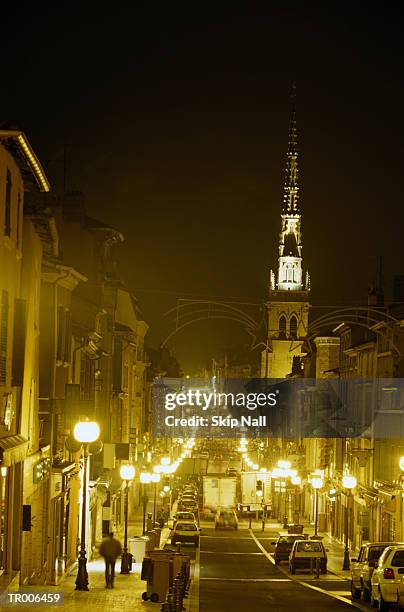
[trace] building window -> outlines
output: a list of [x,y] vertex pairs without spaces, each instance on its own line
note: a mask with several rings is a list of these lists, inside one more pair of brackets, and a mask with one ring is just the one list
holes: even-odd
[[11,236],[11,202],[12,180],[11,173],[9,169],[7,169],[6,176],[6,183],[5,206],[5,211],[4,234],[7,236]]
[[279,320],[279,339],[286,339],[286,319],[284,315],[282,315]]
[[3,290],[2,293],[1,305],[0,326],[0,385],[6,385],[7,379],[7,355],[8,333],[9,304],[8,291]]
[[295,340],[297,340],[297,320],[296,316],[293,315],[290,320],[290,337]]

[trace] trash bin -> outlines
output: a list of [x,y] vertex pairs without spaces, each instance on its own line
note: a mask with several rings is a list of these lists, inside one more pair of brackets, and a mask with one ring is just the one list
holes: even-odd
[[155,548],[158,548],[160,545],[161,529],[157,526],[158,527],[153,527],[155,528],[151,531],[155,533]]
[[147,552],[148,551],[153,550],[156,548],[157,534],[153,531],[148,531],[144,534],[149,538],[149,541],[146,547]]
[[183,566],[185,565],[186,580],[189,581],[190,575],[190,564],[191,560],[189,556],[184,554],[178,553],[174,553],[172,560],[172,572],[173,580],[177,576],[178,572],[180,572]]
[[142,598],[145,602],[149,599],[153,602],[163,602],[165,598],[171,582],[172,582],[172,567],[171,560],[174,553],[160,550],[149,551],[142,564],[141,580],[147,580],[147,591],[142,594]]
[[131,537],[128,541],[130,553],[133,555],[133,563],[142,563],[145,556],[148,539],[147,537]]

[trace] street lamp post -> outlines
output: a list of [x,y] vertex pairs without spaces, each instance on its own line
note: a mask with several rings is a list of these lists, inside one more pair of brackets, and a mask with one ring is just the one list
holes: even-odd
[[291,462],[287,460],[279,460],[277,464],[278,468],[277,467],[277,472],[282,479],[283,477],[284,501],[284,505],[283,528],[287,530],[289,521],[288,512],[288,501],[287,484],[287,480],[292,474],[297,472],[291,470]]
[[160,481],[161,477],[160,473],[154,473],[152,474],[151,475],[151,480],[154,484],[154,493],[153,514],[153,523],[157,522],[156,521],[156,515],[157,495],[157,485]]
[[321,477],[314,477],[311,482],[313,487],[315,491],[315,534],[313,535],[317,536],[318,534],[318,490],[323,487],[323,481]]
[[342,482],[343,488],[347,489],[347,497],[345,515],[345,547],[344,552],[343,565],[342,570],[350,570],[349,545],[349,521],[350,503],[352,494],[352,490],[356,487],[357,483],[357,479],[353,476],[349,475],[343,476]]
[[145,534],[146,530],[146,520],[147,502],[148,502],[146,494],[146,485],[151,482],[151,474],[147,472],[142,472],[140,475],[140,481],[143,486],[143,535]]
[[124,528],[124,545],[121,562],[121,574],[130,574],[130,556],[128,552],[127,542],[128,536],[128,503],[129,483],[133,480],[135,473],[135,468],[131,465],[122,465],[120,469],[120,475],[122,479],[126,482],[125,491],[125,504],[124,519],[125,523]]
[[[301,484],[301,477],[297,475],[295,475],[291,477],[291,482],[294,487],[294,493],[293,516],[293,520],[294,524],[299,522],[300,510],[300,501],[298,498],[298,491],[299,487]],[[296,521],[296,517],[297,515],[297,519]]]
[[86,536],[86,517],[87,495],[87,468],[89,452],[88,453],[89,444],[96,441],[99,438],[100,430],[97,422],[83,421],[75,425],[73,434],[75,439],[82,444],[84,457],[83,472],[83,485],[82,508],[81,538],[80,547],[80,551],[78,561],[78,571],[76,579],[76,590],[88,591],[88,577],[86,552],[85,548]]

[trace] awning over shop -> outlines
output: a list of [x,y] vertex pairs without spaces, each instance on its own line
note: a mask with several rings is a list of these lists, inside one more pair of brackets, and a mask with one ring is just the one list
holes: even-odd
[[3,465],[8,467],[20,462],[26,458],[28,449],[28,440],[23,436],[17,433],[16,435],[0,438],[0,460]]
[[378,490],[378,499],[382,506],[384,511],[394,513],[396,510],[396,500],[395,491]]

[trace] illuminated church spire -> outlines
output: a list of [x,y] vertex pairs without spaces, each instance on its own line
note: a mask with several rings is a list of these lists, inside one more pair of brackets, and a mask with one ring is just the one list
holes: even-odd
[[289,133],[284,188],[283,204],[281,218],[281,231],[279,241],[279,254],[277,278],[275,282],[275,275],[271,270],[271,289],[281,291],[308,291],[310,282],[308,272],[304,283],[303,278],[302,259],[301,213],[299,205],[299,187],[298,164],[297,137],[296,114],[296,97],[295,86],[293,86],[292,95],[292,107],[289,128]]
[[289,128],[289,134],[284,186],[283,209],[283,214],[295,214],[299,212],[298,205],[299,194],[298,175],[298,163],[297,140],[296,113],[296,89],[294,84],[291,95],[292,107]]

